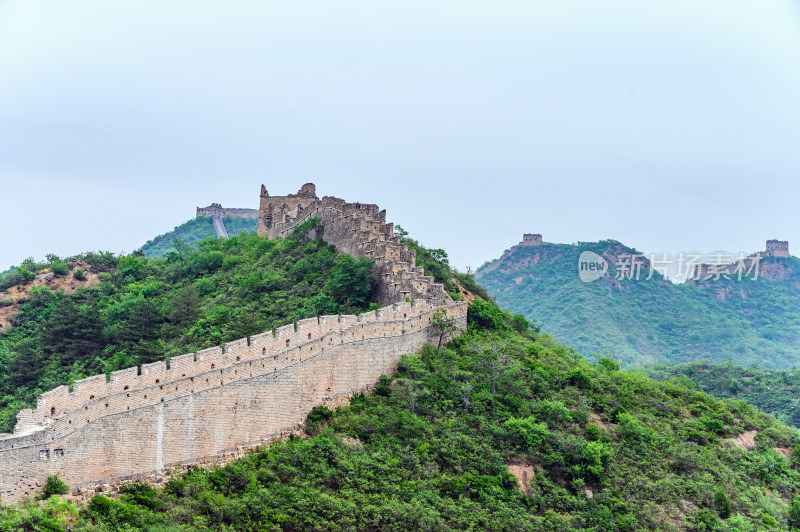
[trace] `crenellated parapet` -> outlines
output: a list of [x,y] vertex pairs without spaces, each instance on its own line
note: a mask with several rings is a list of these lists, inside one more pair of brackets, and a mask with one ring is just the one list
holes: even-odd
[[[323,347],[325,336],[331,344],[335,333],[342,339],[341,332],[348,331],[354,336],[356,329],[362,330],[366,324],[374,324],[375,332],[396,332],[398,326],[404,324],[420,324],[423,316],[431,315],[431,308],[424,305],[405,302],[359,315],[323,316],[307,319],[250,337],[230,342],[221,347],[215,347],[136,367],[90,377],[73,382],[72,391],[65,385],[38,396],[36,410],[26,409],[19,412],[14,435],[24,434],[52,424],[74,410],[88,410],[87,405],[105,403],[110,397],[125,398],[144,390],[162,390],[170,385],[207,374],[231,368],[241,363],[265,357],[273,361],[272,365],[278,364],[280,360],[294,360],[283,355],[297,349],[299,353],[306,344],[309,348],[307,352],[313,352],[314,342],[320,342],[318,347]],[[104,409],[95,409],[100,414]]]
[[236,218],[257,219],[259,212],[257,209],[236,208],[226,208],[218,203],[213,203],[206,207],[196,207],[196,217],[205,217],[224,216]]
[[394,224],[386,222],[386,211],[373,204],[351,203],[339,198],[327,196],[321,199],[300,193],[288,197],[295,200],[295,209],[285,208],[285,215],[276,216],[276,206],[282,203],[286,197],[282,197],[276,202],[263,203],[270,197],[262,195],[262,208],[259,220],[259,235],[271,238],[284,238],[298,225],[311,218],[318,218],[321,224],[323,240],[335,246],[338,251],[375,261],[375,275],[378,282],[378,301],[385,305],[408,299],[423,299],[434,305],[443,305],[453,301],[441,285],[434,282],[433,277],[425,275],[423,269],[416,266],[416,252],[394,235]]
[[[347,397],[372,385],[380,374],[391,372],[402,353],[412,352],[429,339],[429,328],[435,313],[443,311],[462,327],[466,327],[466,303],[452,303],[444,308],[420,302],[403,302],[358,316],[319,316],[213,348],[142,366],[76,381],[71,390],[62,386],[39,397],[37,409],[20,411],[16,433],[0,437],[0,495],[5,502],[13,502],[40,489],[48,475],[58,473],[72,488],[153,473],[179,463],[191,463],[243,445],[263,443],[281,431],[290,430],[302,423],[311,407]],[[178,432],[165,434],[165,426],[171,426]]]
[[[299,223],[311,217],[320,217],[324,239],[342,251],[375,260],[380,282],[380,300],[391,302],[383,308],[357,316],[319,316],[215,347],[162,361],[75,381],[70,389],[64,385],[39,396],[36,408],[20,411],[14,434],[0,435],[0,498],[8,504],[40,491],[48,475],[58,474],[72,489],[152,475],[172,466],[206,461],[222,454],[264,443],[299,426],[313,406],[327,404],[332,406],[373,385],[380,375],[392,373],[401,355],[413,352],[431,339],[430,327],[436,313],[443,312],[462,328],[466,327],[467,303],[454,301],[415,265],[415,253],[393,236],[393,225],[385,223],[385,213],[375,205],[350,204],[336,198],[315,199],[313,185],[306,185],[296,196],[299,215],[270,226],[270,237],[285,236]],[[261,201],[270,197],[264,188]]]

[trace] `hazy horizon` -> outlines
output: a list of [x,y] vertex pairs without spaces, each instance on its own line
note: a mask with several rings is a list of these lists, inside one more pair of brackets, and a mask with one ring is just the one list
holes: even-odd
[[797,203],[800,165],[800,20],[797,2],[690,1],[639,3],[631,1],[587,2],[411,2],[400,5],[243,2],[104,3],[6,0],[0,3],[0,181],[4,219],[1,231],[0,270],[52,252],[64,256],[90,250],[130,251],[193,217],[195,208],[217,202],[225,206],[257,208],[261,183],[274,195],[293,193],[305,182],[316,182],[318,194],[377,204],[426,246],[446,249],[454,266],[475,268],[519,242],[524,232],[541,233],[546,241],[568,243],[611,238],[646,252],[757,251],[772,237],[800,245]]

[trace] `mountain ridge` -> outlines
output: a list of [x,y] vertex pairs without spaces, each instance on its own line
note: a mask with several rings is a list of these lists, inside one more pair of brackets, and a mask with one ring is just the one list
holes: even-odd
[[[581,354],[592,359],[598,353],[609,354],[628,364],[681,363],[704,358],[720,362],[730,359],[744,366],[757,362],[763,367],[786,368],[800,361],[800,338],[795,331],[800,330],[800,261],[794,257],[782,258],[766,256],[760,259],[763,274],[758,278],[707,280],[695,283],[675,284],[655,271],[650,279],[649,260],[641,259],[641,275],[638,280],[619,275],[614,269],[617,259],[638,252],[614,240],[573,244],[543,244],[536,246],[513,246],[501,258],[486,263],[476,273],[476,277],[502,306],[536,321],[559,338],[568,339]],[[606,259],[611,273],[591,282],[581,282],[578,273],[578,261],[582,252],[592,252]]]

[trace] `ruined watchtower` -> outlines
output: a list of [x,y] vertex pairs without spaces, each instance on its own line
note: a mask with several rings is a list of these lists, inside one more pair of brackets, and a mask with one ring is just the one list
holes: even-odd
[[788,241],[782,241],[774,239],[766,240],[766,249],[765,253],[767,256],[780,257],[789,257]]
[[542,244],[542,234],[523,234],[523,240],[521,243],[522,246],[538,246]]
[[318,200],[313,182],[302,185],[297,194],[290,194],[286,196],[270,196],[265,186],[261,186],[260,202],[257,233],[261,236],[269,236],[273,224],[290,222],[298,218],[305,208]]

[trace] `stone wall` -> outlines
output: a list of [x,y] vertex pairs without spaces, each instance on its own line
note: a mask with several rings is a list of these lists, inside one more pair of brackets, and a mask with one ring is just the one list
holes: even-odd
[[216,234],[217,238],[224,239],[228,239],[229,237],[223,221],[222,216],[218,215],[214,215],[212,218],[212,224]]
[[207,207],[197,207],[196,212],[196,217],[228,216],[238,218],[256,219],[259,213],[258,209],[231,208],[224,208],[221,204],[213,203]]
[[[311,218],[318,218],[321,222],[323,240],[335,246],[338,251],[376,261],[374,274],[378,282],[377,298],[380,304],[386,305],[409,299],[413,300],[422,299],[435,306],[449,304],[452,300],[441,284],[434,283],[433,277],[424,275],[424,269],[415,265],[416,253],[394,235],[393,223],[386,223],[386,211],[373,204],[349,203],[342,199],[328,196],[318,199],[315,195],[304,194],[300,194],[277,198],[262,195],[262,208],[259,218],[258,235],[274,238],[285,237],[298,225]],[[278,205],[287,205],[280,209],[280,216],[276,215]],[[288,197],[293,203],[284,203]],[[313,187],[312,183],[304,187]]]
[[462,327],[466,327],[466,303],[452,303],[440,309],[421,302],[401,303],[359,316],[321,316],[211,349],[161,362],[111,373],[109,381],[104,374],[75,382],[72,391],[63,386],[39,396],[37,409],[21,411],[14,435],[0,437],[0,495],[7,504],[40,491],[47,476],[58,473],[71,488],[153,474],[175,464],[205,460],[240,447],[261,443],[302,423],[312,406],[337,403],[372,385],[381,374],[390,374],[402,354],[415,352],[428,338],[428,328],[435,312],[443,310]]
[[336,198],[316,199],[308,184],[299,193],[307,208],[295,209],[295,215],[270,226],[268,237],[285,236],[298,223],[313,216],[321,218],[323,237],[341,251],[375,259],[381,282],[380,299],[391,304],[360,316],[320,316],[202,351],[150,364],[75,381],[71,390],[65,385],[39,396],[36,408],[20,411],[14,434],[0,435],[0,496],[5,503],[17,502],[40,491],[48,475],[58,474],[74,490],[93,485],[152,475],[172,466],[205,461],[250,446],[261,444],[300,425],[312,407],[325,404],[336,405],[373,385],[381,374],[391,374],[402,354],[415,352],[429,338],[429,328],[435,313],[444,312],[462,328],[466,327],[467,303],[454,301],[414,265],[415,254],[393,236],[393,225],[385,223],[385,212],[372,205],[348,204]]
[[527,246],[537,246],[542,244],[542,234],[524,234],[522,242],[518,245]]
[[770,256],[779,257],[789,257],[789,242],[772,239],[767,241],[765,251],[766,255]]

